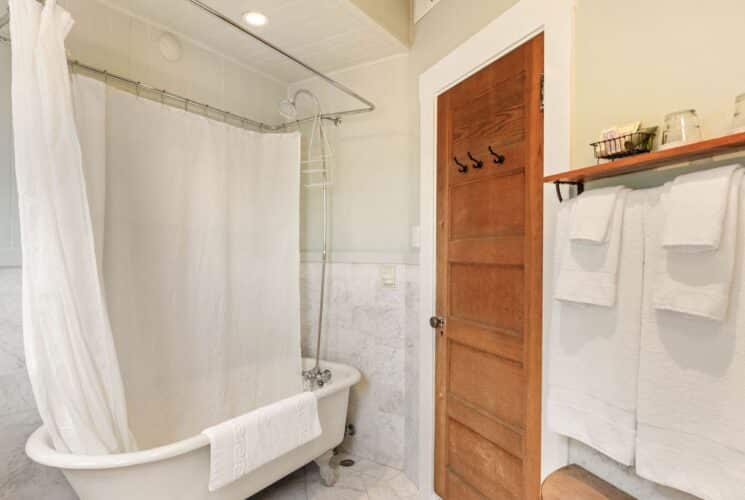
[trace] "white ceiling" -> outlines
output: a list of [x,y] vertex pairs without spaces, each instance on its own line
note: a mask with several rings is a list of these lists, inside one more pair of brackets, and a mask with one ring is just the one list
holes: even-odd
[[[207,4],[240,23],[243,12],[260,11],[269,18],[269,23],[263,27],[250,29],[273,44],[320,71],[327,72],[378,59],[406,51],[405,46],[348,0],[204,0]],[[217,51],[288,83],[308,78],[311,74],[290,60],[252,39],[231,26],[205,13],[186,0],[99,0],[152,21],[204,44]]]

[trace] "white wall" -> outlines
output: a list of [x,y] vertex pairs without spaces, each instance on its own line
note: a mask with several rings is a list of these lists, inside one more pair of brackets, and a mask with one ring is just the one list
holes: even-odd
[[[331,191],[330,227],[331,231],[330,248],[337,260],[349,260],[351,254],[368,254],[362,259],[367,262],[379,262],[389,260],[404,262],[409,255],[417,251],[410,244],[410,228],[417,220],[417,200],[411,196],[415,181],[412,164],[409,160],[412,139],[407,104],[408,56],[402,55],[332,73],[331,76],[374,102],[378,108],[372,113],[345,117],[341,127],[326,126],[334,153],[332,163],[334,184]],[[304,252],[319,251],[321,246],[321,199],[319,190],[303,190],[301,247]],[[290,94],[300,88],[307,88],[318,96],[326,112],[357,107],[361,105],[315,77],[290,85]],[[299,102],[301,116],[311,113],[306,100]],[[306,125],[303,129],[305,141],[311,128]]]

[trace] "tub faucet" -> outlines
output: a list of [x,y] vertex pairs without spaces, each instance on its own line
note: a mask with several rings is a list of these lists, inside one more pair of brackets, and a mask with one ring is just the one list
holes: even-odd
[[332,372],[327,369],[322,370],[320,367],[316,366],[314,368],[307,370],[303,371],[303,377],[305,381],[309,384],[311,388],[316,386],[321,387],[330,382],[332,378]]

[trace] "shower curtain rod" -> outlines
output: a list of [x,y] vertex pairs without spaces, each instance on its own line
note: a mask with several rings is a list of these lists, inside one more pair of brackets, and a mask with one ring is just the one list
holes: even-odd
[[[186,111],[192,105],[203,108],[205,114],[214,113],[233,120],[245,125],[250,125],[262,131],[282,131],[293,125],[299,125],[317,118],[313,116],[287,122],[280,125],[271,125],[224,110],[206,104],[163,89],[88,65],[77,60],[67,60],[73,68],[79,68],[106,78],[111,78],[135,87],[137,92],[141,89],[158,94],[163,102],[164,98],[181,103]],[[261,37],[253,33],[220,12],[199,0],[185,0],[205,12],[231,26],[276,52],[289,59],[342,92],[364,104],[365,107],[324,114],[319,118],[331,121],[338,125],[343,116],[373,112],[376,108],[375,104],[339,82],[293,56]],[[9,22],[10,15],[9,10],[0,17],[0,29],[4,28]],[[0,42],[10,42],[10,38],[0,35]],[[42,4],[43,0],[36,0]]]

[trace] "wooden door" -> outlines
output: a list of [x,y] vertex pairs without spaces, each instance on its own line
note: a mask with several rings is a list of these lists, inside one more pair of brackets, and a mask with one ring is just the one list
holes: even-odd
[[538,499],[540,487],[540,422],[541,384],[543,112],[542,108],[543,35],[536,37],[441,95],[438,101],[437,236],[437,316],[445,320],[437,330],[435,490],[445,500],[498,499]]

